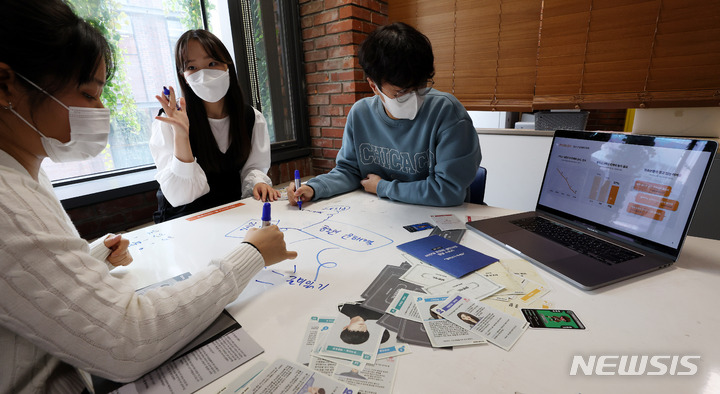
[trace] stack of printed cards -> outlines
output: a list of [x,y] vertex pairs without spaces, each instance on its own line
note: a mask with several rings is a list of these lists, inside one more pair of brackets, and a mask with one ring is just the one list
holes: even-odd
[[486,266],[460,278],[455,277],[408,254],[402,254],[403,259],[411,266],[399,279],[418,287],[413,290],[420,290],[425,293],[436,295],[446,295],[454,293],[462,293],[466,296],[477,301],[481,300],[490,306],[503,312],[519,318],[523,317],[521,309],[525,308],[544,309],[551,308],[552,304],[543,298],[551,291],[529,261],[518,259],[504,259]]
[[441,347],[460,346],[484,344],[490,342],[508,351],[527,328],[529,324],[523,319],[517,318],[484,304],[480,301],[474,301],[459,294],[448,296],[433,296],[411,291],[403,290],[398,293],[389,307],[387,313],[399,318],[421,323],[433,347]]
[[[419,260],[410,255],[402,254],[402,263],[398,266],[387,265],[362,294],[365,299],[362,305],[373,310],[385,313],[377,320],[378,324],[396,333],[398,340],[415,345],[438,347],[463,346],[494,343],[508,351],[527,327],[521,310],[525,308],[549,308],[551,304],[541,298],[549,291],[531,264],[523,260],[504,260],[486,266],[460,278],[456,278],[449,274]],[[457,294],[476,305],[475,310],[480,308],[506,326],[516,327],[507,338],[513,338],[511,342],[499,342],[495,337],[503,333],[485,332],[463,322],[439,313],[435,309]]]
[[356,387],[363,393],[391,393],[394,381],[396,366],[396,356],[410,353],[409,345],[397,342],[397,335],[378,325],[376,321],[382,314],[367,309],[356,303],[348,303],[340,306],[340,313],[336,316],[314,316],[310,317],[297,362],[307,366],[310,370],[324,374],[349,385]]
[[347,302],[339,305],[337,313],[310,317],[296,363],[281,360],[278,365],[272,366],[266,376],[259,381],[255,378],[249,383],[250,387],[267,383],[269,379],[279,378],[280,370],[301,376],[294,386],[320,381],[320,376],[329,387],[344,387],[367,394],[391,393],[399,356],[412,353],[410,345],[444,348],[493,344],[509,351],[528,327],[528,323],[523,319],[521,309],[537,307],[548,290],[532,268],[521,261],[502,261],[488,265],[460,278],[454,276],[408,255],[400,255],[400,265],[386,265],[377,276],[361,294],[362,302]]

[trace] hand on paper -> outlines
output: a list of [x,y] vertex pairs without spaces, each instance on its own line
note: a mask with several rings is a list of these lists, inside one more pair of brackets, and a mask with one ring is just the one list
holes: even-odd
[[255,185],[253,189],[253,196],[256,200],[273,202],[280,198],[281,192],[273,188],[269,185],[261,182]]
[[265,262],[266,267],[287,259],[293,259],[297,257],[297,252],[293,251],[287,251],[284,239],[284,235],[277,226],[273,225],[263,228],[253,228],[249,229],[245,237],[244,241],[249,243],[256,247],[260,252]]
[[361,180],[361,184],[365,191],[373,194],[377,194],[377,186],[379,182],[382,178],[375,174],[368,174],[367,177]]
[[105,238],[103,242],[106,247],[112,251],[107,258],[108,262],[114,266],[127,266],[134,260],[128,250],[129,243],[129,239],[124,239],[119,235],[110,234]]

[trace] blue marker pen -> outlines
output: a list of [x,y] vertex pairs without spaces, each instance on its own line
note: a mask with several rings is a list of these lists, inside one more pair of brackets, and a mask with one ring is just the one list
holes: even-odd
[[[170,103],[170,90],[165,86],[163,86],[163,95]],[[176,109],[180,110],[180,107],[176,102]]]
[[[295,182],[295,188],[296,192],[301,186],[301,183],[299,170],[295,170],[294,174]],[[302,204],[302,196],[300,196],[297,201],[297,204],[299,208],[299,210],[301,210]]]
[[261,227],[266,227],[271,225],[271,205],[269,202],[265,202],[263,206],[262,216],[261,219],[262,223]]

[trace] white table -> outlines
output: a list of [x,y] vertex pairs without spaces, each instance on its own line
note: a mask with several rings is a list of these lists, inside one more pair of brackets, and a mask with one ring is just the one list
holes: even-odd
[[[720,319],[715,302],[720,286],[720,241],[689,237],[678,262],[672,267],[593,291],[582,291],[537,268],[552,291],[546,297],[556,309],[573,309],[588,329],[584,330],[529,329],[509,352],[494,346],[458,347],[451,351],[412,346],[412,354],[399,357],[394,393],[515,393],[581,392],[586,393],[681,393],[720,392],[720,342],[716,334]],[[237,300],[227,308],[250,335],[264,347],[265,353],[205,388],[202,392],[217,392],[246,368],[259,360],[271,362],[280,357],[295,360],[310,315],[335,315],[338,303],[359,300],[362,292],[386,264],[398,265],[402,260],[396,245],[428,235],[428,231],[410,233],[401,226],[429,221],[431,214],[452,213],[461,218],[504,215],[512,212],[504,209],[468,204],[450,208],[427,207],[396,203],[357,191],[327,200],[305,205],[302,213],[285,201],[272,203],[272,217],[285,232],[288,248],[299,252],[298,259],[283,262],[261,272]],[[193,221],[179,219],[127,233],[135,261],[128,267],[116,269],[114,275],[124,277],[140,287],[189,271],[193,272],[205,266],[211,258],[221,256],[242,240],[245,229],[260,218],[262,203],[246,198],[243,205]],[[701,356],[690,361],[698,367],[696,375],[628,376],[569,375],[573,357],[593,355]],[[500,259],[515,257],[468,230],[460,243]],[[314,280],[315,289],[287,283],[291,276]],[[344,241],[333,236],[355,234]],[[665,365],[670,366],[670,359],[662,359]],[[678,365],[678,371],[689,370]]]

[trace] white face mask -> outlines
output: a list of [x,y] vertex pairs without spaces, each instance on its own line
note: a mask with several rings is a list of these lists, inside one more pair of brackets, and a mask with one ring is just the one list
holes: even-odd
[[424,100],[424,96],[418,96],[416,92],[410,92],[405,94],[411,96],[406,100],[408,101],[400,102],[396,99],[391,99],[387,96],[378,88],[379,93],[382,95],[384,108],[395,118],[400,119],[406,119],[413,120],[416,116]]
[[186,81],[196,95],[204,101],[212,103],[219,101],[226,95],[230,85],[229,70],[202,69],[185,77]]
[[86,160],[97,156],[107,145],[110,129],[110,110],[105,108],[69,107],[25,77],[17,73],[16,74],[47,95],[69,111],[70,139],[68,143],[63,143],[56,139],[47,137],[23,117],[10,107],[9,110],[40,135],[42,144],[48,157],[54,162],[59,163]]

